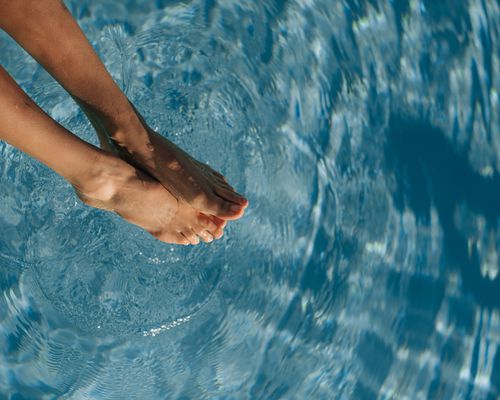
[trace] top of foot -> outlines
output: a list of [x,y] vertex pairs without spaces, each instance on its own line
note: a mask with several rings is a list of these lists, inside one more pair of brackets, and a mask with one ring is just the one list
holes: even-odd
[[207,215],[177,199],[157,181],[138,169],[113,156],[109,156],[104,160],[100,175],[80,187],[76,188],[79,197],[87,204],[94,207],[113,211],[129,222],[141,227],[163,242],[178,244],[197,244],[201,241],[209,242],[222,236],[225,222],[217,217]]
[[187,203],[192,207],[206,214],[214,215],[223,220],[235,220],[242,217],[248,204],[248,200],[236,192],[232,186],[226,181],[225,177],[207,165],[196,160],[173,143],[147,127],[148,143],[143,145],[142,149],[136,150],[132,146],[125,143],[115,143],[118,153],[136,166],[145,170],[153,176],[178,199]]

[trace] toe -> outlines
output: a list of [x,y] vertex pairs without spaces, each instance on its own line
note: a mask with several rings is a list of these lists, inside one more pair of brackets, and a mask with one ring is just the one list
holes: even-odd
[[218,240],[219,239],[223,236],[224,232],[223,229],[217,229],[216,231],[212,233],[213,237]]
[[174,244],[186,245],[190,244],[189,240],[187,238],[180,234],[163,233],[159,232],[161,233],[153,233],[153,236],[158,240],[165,243]]
[[196,245],[200,243],[200,239],[199,238],[194,231],[190,230],[189,231],[185,230],[187,231],[182,233],[185,238],[193,245]]
[[179,234],[176,235],[176,244],[185,245],[189,245],[190,243],[190,241],[183,235],[179,233]]
[[210,219],[212,223],[209,229],[204,228],[211,234],[214,239],[218,239],[223,236],[224,229],[227,223],[227,221],[212,215],[208,217]]
[[197,232],[198,231],[200,232],[205,230],[209,232],[212,232],[216,230],[220,224],[217,224],[215,220],[213,220],[209,217],[203,214],[200,214],[198,218]]
[[198,218],[198,223],[193,230],[204,242],[210,242],[214,240],[214,235],[219,229],[216,223],[207,216],[201,214]]
[[204,213],[214,215],[221,219],[230,220],[240,218],[237,216],[240,212],[241,206],[227,200],[219,196],[215,192],[213,194],[206,198],[200,205],[195,207]]
[[205,230],[198,232],[198,236],[206,243],[209,243],[213,241],[214,240],[214,236],[209,232]]
[[216,181],[226,185],[230,186],[228,182],[225,177],[221,176],[215,176]]
[[211,170],[213,176],[218,184],[223,185],[228,187],[232,190],[234,191],[234,188],[230,185],[225,176],[216,171],[212,169]]
[[214,169],[209,166],[209,168],[213,175],[224,180],[225,182],[226,178],[223,175]]
[[219,179],[218,181],[217,179],[217,184],[218,186],[234,192],[235,192],[235,190],[230,184],[225,181]]
[[217,216],[212,215],[208,218],[212,219],[210,220],[215,223],[218,229],[224,229],[227,224],[227,220],[222,219],[217,217]]
[[237,193],[233,190],[229,189],[228,187],[224,187],[220,186],[221,187],[216,187],[214,188],[214,192],[220,197],[224,199],[234,203],[243,206],[247,206],[248,202],[245,198]]
[[223,203],[220,207],[217,213],[215,213],[218,219],[227,220],[225,221],[236,220],[241,218],[245,210],[245,206],[228,201],[223,201]]
[[235,220],[241,218],[244,212],[244,206],[228,202],[226,205],[226,209],[230,216],[225,218],[228,220]]

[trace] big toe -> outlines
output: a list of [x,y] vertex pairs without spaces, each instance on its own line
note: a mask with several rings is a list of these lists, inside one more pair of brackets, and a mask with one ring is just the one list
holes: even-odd
[[248,200],[241,195],[234,191],[230,186],[226,185],[219,185],[214,188],[215,194],[222,199],[241,206],[246,207],[248,204]]
[[197,209],[206,214],[212,215],[224,220],[232,220],[240,218],[242,215],[245,207],[242,205],[234,203],[223,198],[219,196],[214,193],[204,201],[200,204],[193,204],[193,207]]
[[208,200],[206,209],[204,211],[224,220],[235,220],[241,218],[244,213],[245,208],[249,205],[246,199],[235,192],[226,188],[216,187],[214,190],[214,195]]

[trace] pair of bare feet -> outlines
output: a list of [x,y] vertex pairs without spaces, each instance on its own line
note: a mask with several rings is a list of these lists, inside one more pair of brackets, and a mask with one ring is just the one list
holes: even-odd
[[[116,127],[114,132],[100,132],[101,144],[105,151],[96,163],[100,166],[94,179],[75,188],[80,198],[87,204],[94,207],[113,211],[129,222],[141,227],[163,242],[187,245],[203,242],[210,242],[221,237],[227,221],[241,218],[249,202],[231,187],[223,176],[209,166],[196,160],[174,144],[148,127],[136,110],[131,107],[131,111],[136,115],[127,119],[133,121],[126,126]],[[99,126],[106,126],[101,120]]]
[[162,241],[180,244],[198,244],[200,240],[208,242],[221,237],[227,221],[240,218],[248,204],[247,200],[236,193],[223,176],[208,166],[196,160],[150,128],[113,80],[111,76],[63,2],[59,0],[32,0],[18,1],[0,0],[0,28],[6,31],[54,77],[80,105],[96,129],[100,139],[102,150],[81,140],[49,117],[26,94],[0,65],[0,138],[39,160],[68,180],[74,187],[82,200],[92,206],[116,212],[126,220],[143,228]]

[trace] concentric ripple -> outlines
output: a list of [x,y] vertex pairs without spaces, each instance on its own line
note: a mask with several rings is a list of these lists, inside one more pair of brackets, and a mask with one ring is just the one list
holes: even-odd
[[[29,257],[33,259],[33,283],[57,311],[69,319],[74,327],[95,335],[120,335],[143,331],[174,322],[180,318],[189,316],[205,303],[218,285],[223,264],[219,264],[207,269],[200,261],[213,262],[213,256],[204,247],[187,253],[184,249],[162,246],[154,242],[142,249],[141,242],[148,239],[134,231],[128,240],[115,232],[114,223],[121,224],[117,219],[106,221],[106,216],[100,221],[86,209],[79,206],[77,210],[48,218],[29,239]],[[79,247],[79,243],[85,243],[85,252],[64,254],[64,249]],[[85,226],[85,230],[75,231],[79,226]]]
[[[153,128],[223,173],[251,202],[244,219],[230,224],[222,241],[193,248],[163,245],[118,217],[80,205],[67,184],[44,167],[1,142],[0,271],[0,398],[144,399],[354,399],[393,398],[428,399],[492,399],[500,396],[500,276],[498,271],[500,199],[498,113],[500,50],[500,8],[495,0],[448,1],[410,0],[213,1],[67,0],[67,4],[114,77]],[[89,123],[60,87],[5,35],[0,37],[0,61],[47,112],[84,139],[97,143]]]

